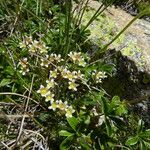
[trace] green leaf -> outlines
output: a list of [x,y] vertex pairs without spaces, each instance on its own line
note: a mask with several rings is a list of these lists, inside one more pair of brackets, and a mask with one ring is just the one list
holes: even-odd
[[120,104],[119,107],[116,108],[115,113],[120,116],[120,115],[125,114],[129,113],[128,112],[127,108],[126,108],[125,104]]
[[150,141],[146,142],[148,141],[143,141],[147,148],[148,149],[150,149]]
[[144,122],[141,118],[138,122],[138,130],[137,128],[138,133],[142,132],[144,126]]
[[106,114],[109,112],[109,103],[108,105],[107,99],[106,99],[102,97],[101,100],[102,107],[102,111],[105,115]]
[[87,78],[90,74],[91,76],[91,73],[94,69],[95,71],[97,67],[95,66],[89,66],[85,68],[85,75]]
[[141,137],[150,137],[150,129],[147,130],[139,134]]
[[123,119],[117,116],[109,116],[110,119],[114,122],[115,126],[116,126],[120,129],[124,129],[126,126],[125,122],[122,120]]
[[75,132],[78,124],[78,119],[74,117],[70,117],[72,118],[67,118],[67,120],[69,124],[72,128]]
[[111,72],[113,71],[114,67],[114,65],[110,64],[112,65],[108,64],[103,64],[105,65],[102,65],[101,69],[106,72],[112,73]]
[[139,140],[137,136],[135,137],[131,137],[126,141],[126,145],[130,146],[131,145],[135,145],[138,141]]
[[9,79],[3,79],[0,83],[0,87],[6,86],[10,84],[11,83],[13,82]]
[[66,137],[71,136],[74,134],[72,133],[71,133],[65,130],[61,130],[59,133],[60,136],[68,136]]
[[80,137],[78,140],[80,143],[82,147],[82,149],[87,150],[91,150],[91,148],[90,148],[88,143],[92,142],[91,141],[91,139],[90,138],[85,136],[86,137]]
[[147,148],[146,144],[142,141],[140,141],[140,149],[143,150],[147,150]]
[[146,7],[143,11],[144,16],[145,15],[149,15],[150,13],[150,6]]
[[87,116],[86,117],[86,118],[84,122],[84,123],[88,125],[88,123],[89,125],[91,121],[89,120],[91,119],[89,115]]
[[114,107],[119,105],[120,103],[120,98],[117,96],[115,96],[112,98],[111,105],[112,106]]
[[106,128],[108,136],[110,136],[112,133],[112,129],[111,124],[108,118],[105,119]]
[[72,139],[73,141],[73,136],[68,136],[61,144],[60,146],[60,150],[68,150],[70,147]]
[[7,74],[14,75],[14,69],[10,66],[8,66],[5,71],[6,73]]

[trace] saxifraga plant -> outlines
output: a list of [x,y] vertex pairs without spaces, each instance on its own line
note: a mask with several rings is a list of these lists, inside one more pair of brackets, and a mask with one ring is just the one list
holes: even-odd
[[[121,101],[117,96],[110,98],[105,90],[101,88],[102,81],[106,80],[107,76],[112,75],[114,70],[114,66],[106,63],[96,61],[100,53],[106,51],[109,45],[115,41],[138,17],[148,12],[143,12],[129,23],[112,41],[105,46],[103,50],[100,49],[91,56],[88,51],[84,46],[86,39],[90,33],[87,29],[90,24],[109,6],[114,2],[112,0],[103,2],[85,26],[82,25],[82,18],[90,0],[58,1],[29,0],[25,1],[20,1],[12,7],[8,5],[12,1],[2,1],[3,7],[0,14],[5,17],[3,19],[11,23],[10,30],[8,34],[9,38],[4,41],[1,45],[1,51],[0,55],[3,56],[1,70],[2,70],[0,86],[2,98],[3,102],[13,103],[19,109],[14,111],[11,105],[2,110],[7,114],[12,110],[11,112],[17,115],[22,114],[21,121],[17,134],[15,131],[11,137],[9,131],[2,140],[2,144],[11,148],[23,148],[28,149],[31,147],[39,148],[40,146],[46,149],[124,149],[136,149],[131,145],[136,145],[136,148],[149,146],[148,142],[149,130],[139,129],[137,128],[132,129],[131,126],[136,125],[131,121],[127,109],[126,101]],[[34,127],[39,129],[35,132],[36,129],[28,127],[24,124],[28,122],[26,115],[34,122]],[[14,141],[7,145],[5,138]],[[5,7],[10,8],[5,11]],[[135,134],[136,129],[139,131]],[[139,126],[144,126],[139,123]],[[26,139],[26,135],[29,135]]]

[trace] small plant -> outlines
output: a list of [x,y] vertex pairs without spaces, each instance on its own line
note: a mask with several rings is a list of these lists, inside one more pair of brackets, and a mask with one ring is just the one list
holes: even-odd
[[137,128],[136,135],[133,136],[128,138],[126,142],[126,145],[130,146],[130,148],[133,148],[133,146],[137,148],[135,149],[148,149],[150,148],[149,139],[146,138],[149,137],[150,133],[150,132],[149,128],[148,130],[144,130],[143,132],[144,126],[144,122],[141,120],[139,120]]
[[[92,93],[92,87],[95,87],[96,84],[101,83],[103,79],[107,77],[104,70],[99,70],[98,72],[98,68],[94,65],[92,65],[92,69],[91,70],[90,60],[87,54],[86,54],[79,52],[71,52],[64,58],[62,58],[61,54],[57,54],[53,53],[52,54],[48,54],[48,48],[44,42],[42,41],[32,40],[32,37],[24,37],[24,40],[19,44],[21,49],[27,51],[28,55],[26,58],[21,58],[18,63],[18,68],[20,73],[24,76],[24,75],[28,76],[29,73],[30,75],[30,71],[34,72],[34,67],[38,66],[38,68],[45,78],[46,79],[42,79],[40,76],[42,75],[37,72],[35,72],[35,73],[37,77],[37,83],[42,83],[38,86],[40,87],[37,91],[45,100],[46,102],[50,102],[50,106],[48,108],[53,110],[56,111],[57,109],[61,111],[62,110],[66,116],[67,117],[72,117],[72,113],[76,112],[73,108],[72,103],[81,96],[83,97],[82,92],[83,91],[87,92],[85,91],[91,91]],[[89,70],[89,72],[86,71]],[[78,93],[78,95],[75,94]],[[62,92],[64,91],[65,93]]]

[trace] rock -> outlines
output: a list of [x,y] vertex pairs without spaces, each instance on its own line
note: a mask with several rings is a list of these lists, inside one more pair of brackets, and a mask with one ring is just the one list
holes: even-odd
[[[150,22],[146,21],[142,19],[138,19],[134,24],[129,27],[126,31],[116,42],[111,45],[111,48],[114,48],[120,50],[121,47],[125,47],[121,49],[122,53],[122,54],[128,57],[135,62],[140,71],[142,70],[147,72],[150,73],[150,26]],[[99,45],[101,44],[105,44],[109,42],[128,22],[134,18],[134,17],[129,14],[120,8],[110,7],[103,13],[107,16],[103,17],[98,17],[98,20],[94,21],[90,27],[89,28],[91,31],[91,40],[95,43]],[[90,2],[89,6],[97,10],[100,5],[98,2],[94,1],[90,1]],[[89,18],[91,17],[93,13],[92,11],[87,13],[88,17],[84,21]]]
[[[143,96],[143,91],[150,91],[150,22],[142,19],[138,19],[108,48],[115,49],[117,53],[111,57],[111,56],[107,58],[108,63],[115,63],[117,68],[115,76],[110,78],[105,82],[103,86],[110,95],[119,95],[123,99],[129,100],[132,104],[132,110],[139,114],[146,121],[150,124],[148,121],[150,117],[149,113],[150,109],[149,97]],[[89,39],[96,46],[92,46],[95,51],[98,47],[102,48],[106,44],[110,42],[115,36],[129,21],[133,19],[133,16],[132,16],[123,10],[119,8],[111,7],[106,10],[103,15],[99,16],[88,28],[91,32]],[[83,25],[85,25],[94,13],[93,9],[97,9],[101,5],[95,1],[90,1],[89,7],[92,7],[92,9],[87,11],[84,15],[83,20]],[[139,103],[138,99],[142,100]]]
[[[142,19],[138,19],[133,25],[131,25],[125,33],[125,40],[121,43],[127,45],[126,48],[131,45],[134,45],[135,49],[134,48],[134,53],[131,57],[131,55],[127,56],[132,60],[135,61],[138,67],[139,67],[139,64],[136,62],[141,62],[139,63],[143,65],[143,70],[148,72],[149,74],[150,72],[150,50],[149,52],[150,46],[150,22],[146,21]],[[124,27],[126,23],[133,19],[133,16],[132,16],[124,11],[120,9],[111,8],[110,12],[114,15],[110,16],[113,21],[117,24],[118,29],[120,29]],[[140,59],[139,59],[136,57],[137,53],[141,55]]]

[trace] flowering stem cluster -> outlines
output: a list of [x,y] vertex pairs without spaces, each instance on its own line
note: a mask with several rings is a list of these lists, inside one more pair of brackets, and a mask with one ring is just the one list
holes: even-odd
[[[20,43],[20,48],[27,48],[30,54],[31,52],[33,56],[35,52],[36,53],[41,54],[42,57],[40,57],[39,62],[39,67],[42,69],[46,69],[48,73],[47,76],[47,80],[46,78],[42,85],[41,83],[39,90],[37,90],[37,94],[38,92],[45,100],[45,102],[49,102],[50,106],[48,108],[54,111],[58,110],[61,111],[65,112],[65,115],[68,119],[68,117],[72,117],[72,115],[75,111],[75,109],[72,104],[73,102],[69,100],[68,101],[68,97],[64,96],[65,94],[60,92],[68,92],[76,97],[76,95],[78,91],[78,87],[82,87],[82,83],[86,83],[88,90],[90,86],[88,82],[92,79],[97,85],[97,83],[101,83],[103,79],[107,77],[104,71],[97,71],[93,70],[91,73],[90,77],[85,75],[85,69],[88,65],[88,56],[83,55],[81,52],[71,52],[66,56],[68,56],[67,60],[64,60],[60,54],[51,53],[50,55],[47,46],[42,41],[38,41],[34,40],[34,42],[31,37],[25,37],[23,42]],[[27,59],[23,60],[26,61],[26,65],[19,63],[25,68],[26,68],[28,64]]]
[[29,72],[29,66],[27,58],[23,58],[22,60],[21,58],[18,64],[20,67],[20,71],[19,72],[23,75],[27,75],[25,74]]

